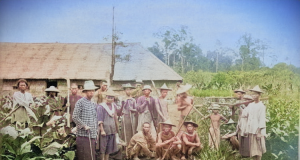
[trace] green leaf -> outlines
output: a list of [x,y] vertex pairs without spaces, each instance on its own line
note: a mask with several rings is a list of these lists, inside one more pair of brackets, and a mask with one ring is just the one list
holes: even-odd
[[65,158],[68,158],[68,160],[73,160],[75,157],[75,152],[73,151],[68,151],[68,152],[64,154]]
[[58,150],[62,148],[64,146],[56,142],[54,142],[50,144],[50,145],[43,149],[43,155],[54,155],[58,153]]

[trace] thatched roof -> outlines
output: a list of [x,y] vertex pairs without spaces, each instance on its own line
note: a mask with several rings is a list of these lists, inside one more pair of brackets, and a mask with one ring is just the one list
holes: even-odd
[[[30,79],[81,79],[104,80],[108,80],[111,72],[111,44],[91,44],[53,43],[0,43],[0,79],[17,79],[21,78]],[[118,46],[116,49],[116,55],[119,55],[122,59],[127,56],[128,61],[124,60],[120,61],[118,57],[116,61],[114,81],[122,81],[139,79],[146,80],[181,80],[182,78],[170,68],[159,60],[150,52],[142,48],[140,44],[134,43],[136,44],[125,44],[125,46]]]

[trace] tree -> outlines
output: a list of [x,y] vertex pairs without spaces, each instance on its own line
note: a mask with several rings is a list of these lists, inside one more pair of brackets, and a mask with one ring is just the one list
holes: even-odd
[[148,50],[151,52],[158,58],[163,62],[165,63],[165,61],[163,51],[160,47],[158,43],[156,41],[155,43],[152,47],[148,47]]

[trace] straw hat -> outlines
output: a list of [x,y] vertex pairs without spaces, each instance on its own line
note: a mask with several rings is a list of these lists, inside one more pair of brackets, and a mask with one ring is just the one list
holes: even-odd
[[253,97],[249,95],[244,95],[243,99],[244,97],[244,99],[253,100]]
[[159,124],[169,125],[172,126],[176,127],[176,125],[172,124],[173,123],[169,120],[171,119],[169,119],[164,122],[160,122]]
[[108,83],[106,82],[102,82],[101,86],[102,85],[103,86],[104,85],[108,86]]
[[192,124],[194,127],[198,127],[198,124],[197,124],[191,120],[189,121],[187,121],[183,123],[186,127],[188,124]]
[[240,88],[236,90],[234,90],[234,93],[240,92],[243,93],[247,93]]
[[162,87],[161,87],[157,89],[163,90],[167,90],[172,91],[172,89],[168,88],[165,83],[164,83]]
[[44,91],[46,92],[59,92],[59,91],[55,86],[51,86]]
[[140,79],[136,79],[136,82],[135,83],[143,84],[143,81]]
[[123,84],[122,87],[123,89],[128,88],[132,88],[132,89],[136,88],[129,83],[125,84]]
[[211,110],[220,110],[220,106],[217,104],[212,104],[212,106]]
[[250,89],[250,91],[256,92],[263,93],[263,92],[257,84],[253,89]]
[[91,80],[87,81],[85,81],[84,85],[84,89],[82,91],[90,90],[94,90],[98,88],[98,87],[95,86],[93,81]]
[[20,79],[16,82],[16,86],[19,87],[19,83],[22,82],[24,82],[29,88],[29,86],[28,82],[24,79]]
[[225,124],[233,124],[237,122],[235,122],[230,118],[228,122]]
[[193,86],[189,84],[185,84],[187,85],[180,85],[180,86],[176,92],[176,94],[178,94],[186,92]]
[[152,92],[151,86],[149,85],[145,85],[142,90],[142,91],[146,89],[148,89]]
[[111,89],[108,89],[107,92],[105,92],[101,93],[107,96],[115,96],[113,97],[120,95],[116,93]]

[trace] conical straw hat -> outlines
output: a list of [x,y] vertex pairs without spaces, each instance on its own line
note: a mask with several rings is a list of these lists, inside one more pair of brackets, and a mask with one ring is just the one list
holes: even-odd
[[194,127],[198,127],[198,124],[197,124],[191,120],[189,121],[187,121],[183,123],[186,127],[188,124],[192,124]]
[[165,83],[164,83],[162,87],[161,87],[157,89],[164,90],[170,90],[171,91],[173,89],[168,88]]
[[178,94],[186,92],[193,86],[189,84],[185,84],[187,85],[180,85],[180,86],[176,92],[176,94]]
[[101,93],[107,96],[116,96],[120,95],[116,93],[111,89],[110,88],[106,91],[108,92],[106,92]]
[[244,95],[243,99],[253,100],[253,97],[249,95]]
[[129,83],[125,84],[123,84],[122,87],[123,89],[128,88],[132,88],[132,89],[136,88]]
[[234,90],[234,93],[238,92],[247,93],[244,91],[240,88],[236,90]]
[[51,86],[44,91],[46,92],[59,92],[59,91],[55,86]]
[[170,125],[176,127],[176,125],[172,124],[173,123],[169,120],[171,119],[166,120],[165,122],[161,122],[158,124],[163,124]]
[[250,89],[250,91],[256,92],[263,93],[263,92],[257,84],[253,89]]
[[143,81],[140,79],[136,79],[136,82],[135,83],[143,84]]
[[142,91],[146,89],[148,89],[152,92],[151,86],[149,85],[145,85],[142,90]]
[[211,110],[220,110],[220,106],[217,104],[212,104],[212,106]]
[[233,124],[237,122],[235,122],[230,118],[228,122],[225,124]]

